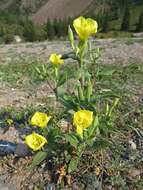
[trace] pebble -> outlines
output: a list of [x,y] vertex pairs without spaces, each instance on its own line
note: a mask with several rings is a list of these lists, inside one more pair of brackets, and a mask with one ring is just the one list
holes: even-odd
[[16,148],[15,154],[20,157],[24,157],[31,154],[30,153],[30,152],[28,148],[25,144],[21,143],[19,143]]
[[137,148],[136,144],[131,140],[129,140],[129,144],[131,149],[134,150],[138,149]]
[[135,168],[131,169],[128,171],[128,178],[132,180],[132,179],[137,177],[140,178],[141,171],[137,169],[133,169]]

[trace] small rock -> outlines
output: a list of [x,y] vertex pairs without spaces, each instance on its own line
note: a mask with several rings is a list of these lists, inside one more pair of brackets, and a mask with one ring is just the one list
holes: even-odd
[[13,127],[9,127],[7,131],[3,134],[0,134],[0,140],[2,140],[14,142],[20,142],[21,140],[19,136],[19,134],[17,130]]
[[142,96],[140,97],[139,98],[139,104],[143,105],[143,96]]
[[19,143],[16,147],[15,154],[20,157],[24,157],[29,155],[30,153],[29,149],[28,149],[27,145],[23,144],[24,143]]
[[129,144],[131,149],[134,150],[138,149],[137,148],[136,144],[131,140],[129,140]]
[[46,190],[56,190],[55,185],[53,183],[49,183],[46,187]]
[[128,178],[131,179],[138,177],[140,177],[141,172],[139,171],[141,170],[135,169],[130,169],[128,172]]
[[16,144],[11,142],[7,141],[0,140],[0,156],[4,156],[10,154],[14,154],[16,148]]

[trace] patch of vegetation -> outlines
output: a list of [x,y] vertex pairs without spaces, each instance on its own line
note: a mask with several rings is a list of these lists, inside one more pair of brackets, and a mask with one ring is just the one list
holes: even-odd
[[23,42],[24,41],[32,42],[35,41],[43,41],[47,39],[51,39],[50,40],[54,39],[58,37],[65,38],[63,37],[67,36],[67,27],[70,22],[70,19],[64,20],[60,20],[48,21],[47,22],[45,25],[40,26],[35,25],[33,21],[26,15],[28,14],[23,14],[23,13],[17,10],[11,10],[7,9],[9,10],[0,10],[0,42],[3,43],[10,43],[14,42],[14,40],[15,36],[19,36]]
[[[98,152],[100,149],[100,147],[105,147],[100,153],[96,152],[88,151],[82,156],[79,167],[77,172],[73,174],[74,181],[78,185],[84,189],[88,186],[89,188],[101,185],[105,189],[110,186],[122,189],[136,188],[138,190],[142,190],[142,180],[139,173],[136,176],[136,172],[142,172],[142,152],[141,154],[142,146],[142,133],[143,111],[143,103],[141,100],[142,91],[140,91],[143,81],[142,77],[143,73],[143,68],[142,64],[129,64],[128,66],[108,65],[100,66],[97,79],[95,88],[99,91],[103,93],[106,97],[113,96],[118,94],[121,97],[120,104],[116,110],[118,116],[114,127],[117,130],[111,139],[113,144],[109,144],[111,145],[107,149],[105,144],[101,145],[99,140]],[[51,110],[47,105],[44,109],[43,105],[42,107],[29,107],[25,109],[20,110],[16,110],[13,108],[6,108],[0,111],[0,116],[1,124],[7,125],[7,121],[12,118],[13,122],[13,126],[16,126],[16,129],[20,131],[21,135],[26,126],[28,126],[31,117],[35,112],[36,110],[52,114],[54,113],[55,117],[55,122],[58,122],[60,117],[61,119],[64,113],[60,110],[56,115],[55,112],[57,110]],[[53,163],[55,166],[61,163],[61,159],[60,158]],[[44,186],[48,186],[49,182],[43,179]],[[91,67],[94,75],[95,74],[95,70],[92,65]],[[61,185],[57,185],[57,188],[61,189]],[[135,145],[130,144],[130,141],[135,143]],[[48,160],[42,163],[47,164]],[[71,71],[71,68],[67,68],[67,70]],[[40,166],[41,170],[44,169]],[[96,178],[96,184],[94,183]],[[97,91],[97,96],[99,95]],[[37,186],[38,188],[38,181]]]
[[17,58],[19,59],[14,59],[8,64],[1,64],[0,67],[0,77],[1,81],[2,81],[7,84],[11,87],[15,88],[29,88],[29,89],[33,86],[40,84],[40,79],[38,78],[37,73],[35,67],[40,67],[41,64],[42,63],[37,60],[33,58],[27,60],[21,57]]

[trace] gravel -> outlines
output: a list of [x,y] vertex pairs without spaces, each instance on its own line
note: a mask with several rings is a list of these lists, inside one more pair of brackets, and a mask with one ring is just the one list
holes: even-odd
[[[123,39],[101,39],[93,40],[92,46],[93,48],[98,47],[102,48],[101,59],[101,63],[106,64],[114,64],[112,63],[126,64],[132,61],[136,61],[143,62],[143,39],[141,38],[127,38]],[[6,64],[11,63],[13,59],[15,60],[24,59],[35,58],[42,61],[47,62],[50,54],[54,52],[59,53],[65,53],[71,51],[70,45],[68,41],[56,41],[52,42],[44,41],[46,42],[32,43],[11,44],[7,45],[0,45],[0,64]]]

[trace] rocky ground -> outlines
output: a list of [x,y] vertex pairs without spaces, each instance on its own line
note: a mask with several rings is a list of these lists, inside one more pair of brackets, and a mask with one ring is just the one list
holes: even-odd
[[[101,58],[101,62],[105,64],[109,63],[110,64],[116,63],[125,64],[132,62],[143,62],[143,38],[126,38],[124,39],[102,39],[94,40],[92,44],[93,48],[98,47],[102,48]],[[10,63],[14,60],[18,60],[24,58],[24,59],[33,58],[37,58],[38,60],[47,61],[50,54],[54,52],[61,53],[63,53],[71,51],[70,45],[68,42],[64,41],[52,41],[54,42],[49,42],[29,43],[14,44],[6,45],[0,45],[0,64],[6,64]]]

